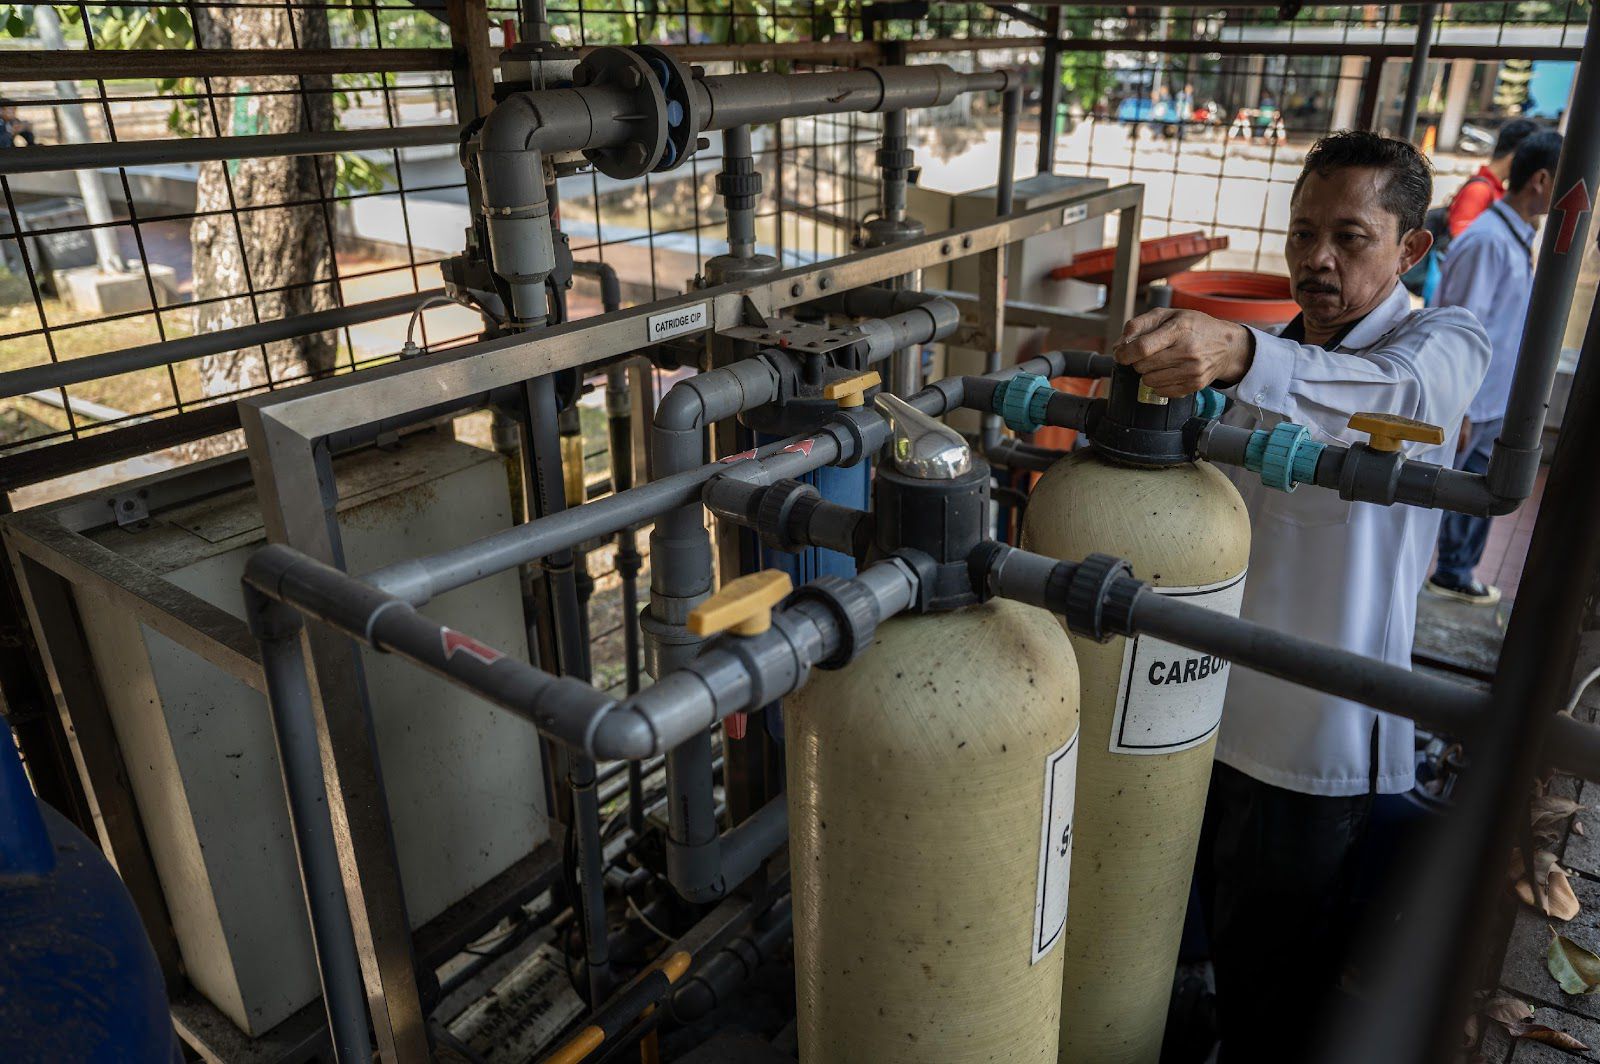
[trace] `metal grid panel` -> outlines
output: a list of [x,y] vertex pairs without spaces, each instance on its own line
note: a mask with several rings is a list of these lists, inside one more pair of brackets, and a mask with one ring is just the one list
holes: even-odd
[[[260,162],[101,169],[109,218],[88,219],[67,173],[1,179],[0,369],[32,365],[438,286],[438,260],[460,248],[466,194],[447,146],[326,155],[304,165],[296,194],[285,196],[240,174]],[[1378,96],[1397,102],[1417,10],[1412,5],[1312,6],[1287,23],[1271,8],[1146,8],[1073,6],[1062,10],[1064,96],[1086,116],[1062,136],[1056,170],[1144,182],[1150,189],[1145,236],[1202,227],[1230,235],[1234,247],[1212,264],[1271,268],[1291,180],[1304,147],[1339,116],[1331,101],[1368,96],[1367,71],[1386,48]],[[139,55],[141,75],[55,83],[41,78],[0,83],[42,144],[65,138],[62,122],[75,103],[90,139],[120,142],[186,136],[227,137],[261,131],[261,115],[286,101],[304,128],[391,129],[463,119],[449,70],[449,2],[384,0],[345,5],[276,1],[114,4],[96,1],[55,8],[66,48]],[[843,66],[873,59],[858,3],[685,0],[556,0],[547,12],[556,39],[575,46],[645,42],[684,46],[703,55],[743,48],[752,58],[706,64],[709,69],[817,69],[772,51],[813,41]],[[591,173],[562,181],[564,221],[579,257],[606,260],[620,272],[627,303],[677,293],[722,246],[722,211],[710,189],[721,145],[714,144],[679,170],[624,188]],[[758,226],[764,248],[793,264],[841,252],[870,203],[874,116],[792,120],[757,132],[757,149],[768,180]],[[0,455],[304,379],[305,366],[272,356],[279,347],[247,350],[218,365],[191,362],[68,387],[57,395],[3,400]],[[990,43],[979,61],[1015,65],[1037,79],[1051,9],[940,3],[925,18],[877,24],[872,38],[910,43],[913,61],[972,62],[971,47]],[[1438,25],[1438,46],[1536,55],[1580,45],[1586,1],[1450,4]],[[111,309],[79,310],[52,266],[106,250],[129,265],[128,291]],[[271,262],[251,261],[257,233],[277,221],[333,248],[325,267],[290,284],[271,284]],[[346,371],[393,358],[406,330],[403,316],[339,329],[318,367]],[[1218,121],[1118,121],[1123,100],[1159,84],[1219,103]],[[446,306],[422,314],[422,337],[433,347],[464,342],[477,327],[473,315]],[[1240,111],[1256,110],[1266,94],[1279,104],[1283,137],[1227,137]],[[233,284],[195,285],[194,234],[203,229],[214,256],[236,260]],[[487,8],[489,50],[515,33],[516,5]],[[257,73],[261,48],[300,49],[295,73]],[[1477,160],[1440,158],[1442,197]],[[572,315],[599,311],[594,282],[579,278]],[[36,25],[0,31],[0,45],[37,45]],[[182,193],[203,171],[215,175],[207,201]],[[238,76],[232,62],[196,58],[241,47]],[[169,48],[171,78],[151,59],[153,46]],[[1429,76],[1436,96],[1450,63],[1437,62]],[[1475,77],[1494,82],[1497,62],[1485,62]],[[254,20],[248,34],[226,25],[228,19]]]

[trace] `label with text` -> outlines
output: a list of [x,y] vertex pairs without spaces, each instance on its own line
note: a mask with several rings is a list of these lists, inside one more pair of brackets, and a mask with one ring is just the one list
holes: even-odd
[[[1109,748],[1114,753],[1142,755],[1174,753],[1201,744],[1214,734],[1220,723],[1230,666],[1229,661],[1144,635],[1127,640]],[[1246,574],[1210,585],[1190,587],[1153,587],[1149,590],[1235,617],[1239,616]]]
[[703,331],[709,327],[711,322],[709,303],[702,303],[661,313],[647,318],[648,342],[656,343],[675,337]]
[[1067,917],[1078,743],[1078,732],[1074,733],[1067,743],[1048,757],[1044,770],[1044,799],[1030,963],[1036,963],[1051,952],[1062,936]]
[[1066,225],[1085,220],[1088,216],[1088,204],[1076,204],[1065,207],[1062,212],[1062,224]]

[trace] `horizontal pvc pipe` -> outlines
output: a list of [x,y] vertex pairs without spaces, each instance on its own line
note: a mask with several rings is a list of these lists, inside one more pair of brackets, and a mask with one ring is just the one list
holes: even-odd
[[[444,288],[433,289],[207,333],[0,373],[0,398],[67,386],[176,363],[378,320],[412,311],[426,301],[446,295]],[[11,153],[0,152],[0,161]]]
[[1417,721],[1430,729],[1462,735],[1472,726],[1473,717],[1488,711],[1489,698],[1487,692],[1281,632],[1245,620],[1229,617],[1171,596],[1149,593],[1139,595],[1132,613],[1132,629],[1223,658],[1259,672]]
[[[610,535],[697,499],[705,482],[729,470],[729,465],[718,463],[691,470],[528,523],[437,554],[393,564],[364,575],[363,580],[414,605],[422,605],[435,596],[598,537]],[[799,477],[840,459],[842,430],[832,430],[813,435],[798,435],[760,448],[753,454],[766,478]],[[911,403],[932,416],[941,416],[960,405],[965,391],[960,377],[938,381],[911,398]],[[1065,360],[1061,352],[1050,352],[995,374],[993,379],[1003,379],[1021,371],[1059,377]],[[881,416],[869,411],[861,417],[887,431]]]
[[962,74],[942,64],[878,67],[799,75],[767,73],[734,74],[699,78],[693,83],[703,102],[704,129],[723,129],[738,125],[759,125],[787,118],[851,112],[871,112],[940,106],[967,92],[1003,91],[1014,80],[1003,71]]
[[399,127],[391,129],[317,131],[226,137],[83,143],[42,146],[0,152],[0,175],[11,175],[183,163],[399,149],[458,143],[463,126],[438,124]]
[[[1429,728],[1450,734],[1468,734],[1476,717],[1488,711],[1489,695],[1486,691],[1409,670],[1368,657],[1281,632],[1152,591],[1142,582],[1126,576],[1114,578],[1099,600],[1102,609],[1113,601],[1130,603],[1125,630],[1107,619],[1107,630],[1119,634],[1150,634],[1189,648],[1199,650],[1271,676],[1415,720]],[[1079,563],[1055,560],[1003,545],[984,545],[991,555],[982,561],[991,592],[1066,615],[1069,589]]]

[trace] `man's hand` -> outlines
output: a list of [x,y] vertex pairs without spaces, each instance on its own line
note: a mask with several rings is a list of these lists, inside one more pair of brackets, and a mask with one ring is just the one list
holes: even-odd
[[1456,450],[1456,454],[1459,455],[1465,451],[1472,438],[1472,424],[1469,419],[1463,418],[1459,432]]
[[1144,385],[1163,397],[1176,398],[1192,394],[1217,381],[1233,384],[1246,375],[1253,361],[1253,338],[1246,328],[1196,311],[1160,308],[1130,319],[1112,353],[1118,362],[1139,371]]

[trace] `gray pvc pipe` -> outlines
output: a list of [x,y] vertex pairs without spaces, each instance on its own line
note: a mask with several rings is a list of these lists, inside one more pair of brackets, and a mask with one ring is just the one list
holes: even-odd
[[[299,640],[300,618],[294,614],[291,630],[259,638],[263,667],[280,768],[288,803],[335,1057],[341,1064],[366,1064],[372,1059],[365,990],[331,822],[308,680]],[[283,611],[275,605],[266,609]]]
[[877,67],[809,74],[748,73],[705,77],[692,82],[702,104],[703,129],[723,129],[737,125],[757,125],[793,117],[853,112],[871,112],[942,106],[965,92],[1004,91],[1013,81],[1006,72],[959,73],[943,63],[913,66]]
[[[1148,590],[1148,586],[1128,576],[1117,579],[1120,598],[1132,597],[1128,629],[1135,633],[1149,634],[1297,684],[1403,716],[1448,734],[1467,734],[1490,704],[1490,693],[1281,632]],[[1078,563],[1062,562],[1001,545],[990,561],[987,582],[992,592],[1063,614],[1069,585]]]
[[[756,243],[756,208],[753,202],[749,207],[732,205],[731,198],[727,211],[729,254],[744,258],[754,255]],[[751,129],[747,124],[728,127],[723,132],[724,169],[729,160],[753,160]]]
[[[1593,103],[1600,99],[1600,6],[1590,7],[1587,35],[1575,82],[1562,154],[1556,171],[1553,208],[1547,219],[1525,325],[1503,425],[1493,450],[1487,475],[1488,486],[1494,494],[1520,501],[1530,496],[1537,476],[1544,423],[1578,273],[1589,244],[1594,202],[1600,189],[1600,107]],[[1577,203],[1562,207],[1563,197],[1577,194],[1580,188],[1588,190],[1588,212],[1579,214]]]
[[[379,568],[363,576],[361,581],[418,607],[433,597],[591,539],[611,534],[697,499],[706,481],[728,472],[731,467],[717,464],[702,466],[525,524],[517,525],[456,548]],[[797,478],[840,459],[857,458],[852,435],[840,427],[826,427],[819,433],[798,435],[758,448],[755,461],[767,482],[786,477]],[[931,416],[939,417],[961,405],[965,391],[962,378],[949,378],[932,383],[908,401]],[[1061,377],[1068,365],[1069,353],[1049,352],[989,376],[1001,380],[1020,372]],[[886,426],[881,416],[869,410],[859,414],[861,423],[873,425],[879,437],[867,448],[874,451],[886,436]]]

